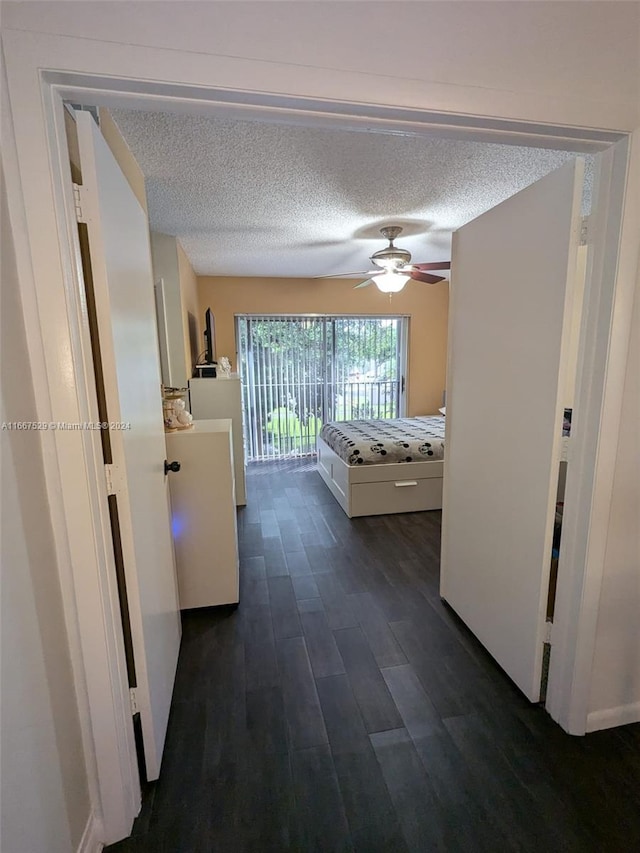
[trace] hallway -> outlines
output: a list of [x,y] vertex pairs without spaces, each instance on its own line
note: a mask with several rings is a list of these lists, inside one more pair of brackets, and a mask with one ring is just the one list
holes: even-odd
[[564,734],[539,707],[530,706],[438,595],[439,512],[348,520],[306,459],[290,463],[264,463],[248,467],[249,504],[238,513],[241,557],[241,605],[236,609],[194,611],[183,614],[184,633],[161,777],[149,790],[132,838],[106,849],[114,853],[267,853],[445,851],[620,853],[640,848],[640,724],[576,739]]

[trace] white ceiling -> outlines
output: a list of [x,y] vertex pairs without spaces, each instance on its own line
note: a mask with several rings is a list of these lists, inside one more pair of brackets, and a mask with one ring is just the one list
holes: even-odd
[[[449,260],[452,231],[575,156],[569,152],[413,136],[315,128],[149,112],[115,110],[113,115],[146,177],[151,229],[177,236],[199,275],[308,277],[369,269],[369,255],[386,244],[378,230],[385,224],[401,224],[405,230],[396,243],[412,252],[414,262]],[[589,180],[584,206],[589,207]]]

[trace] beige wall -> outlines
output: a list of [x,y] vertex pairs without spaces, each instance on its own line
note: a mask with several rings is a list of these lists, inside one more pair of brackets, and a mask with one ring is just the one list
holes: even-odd
[[202,324],[198,295],[198,284],[197,277],[186,254],[179,241],[176,241],[178,261],[178,268],[182,313],[182,318],[185,354],[185,362],[189,372],[192,364],[189,330],[189,313],[193,315],[196,321],[196,330],[198,349],[198,356],[203,349]]
[[288,314],[321,313],[373,315],[401,314],[410,316],[409,364],[408,373],[408,415],[433,414],[442,404],[442,393],[445,387],[448,285],[444,282],[433,286],[411,281],[401,293],[393,295],[391,300],[373,286],[354,291],[354,281],[343,280],[199,277],[200,316],[210,306],[215,317],[216,351],[218,357],[226,355],[231,359],[233,368],[237,369],[234,315],[243,313]]
[[[44,474],[40,432],[3,430],[0,434],[2,475],[1,482],[1,593],[0,780],[1,820],[0,849],[9,853],[66,853],[77,849],[91,810],[81,736]],[[0,372],[2,395],[1,421],[38,421],[29,363],[11,227],[9,221],[3,177],[0,172],[1,289]]]
[[80,156],[76,122],[69,110],[65,109],[64,114],[65,127],[72,179],[76,183],[81,183]]
[[[162,374],[163,385],[173,387],[184,387],[188,378],[182,315],[182,299],[180,289],[180,279],[177,249],[177,242],[174,236],[152,231],[150,235],[150,241],[155,287],[161,287],[163,296],[164,316],[158,316]],[[167,356],[162,357],[163,350]]]
[[[145,183],[145,178],[135,159],[108,110],[101,108],[99,111],[100,127],[102,134],[137,198],[146,213],[148,212]],[[69,111],[65,109],[64,116],[66,134],[73,181],[81,183],[80,155],[75,121]]]
[[148,212],[145,184],[145,178],[132,153],[107,109],[99,108],[100,129],[105,139],[137,198],[146,213]]
[[[203,350],[198,293],[197,278],[186,254],[174,236],[151,231],[151,249],[155,282],[162,280],[165,316],[160,331],[160,349],[166,348],[166,357],[162,358],[162,373],[164,385],[184,388],[192,374],[192,359],[189,332],[189,312],[196,318],[196,333],[199,352]],[[162,343],[163,337],[167,343]]]

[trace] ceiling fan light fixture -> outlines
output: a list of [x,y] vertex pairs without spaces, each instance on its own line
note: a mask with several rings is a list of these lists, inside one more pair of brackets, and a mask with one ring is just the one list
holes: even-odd
[[373,257],[369,259],[377,266],[381,268],[390,272],[394,270],[397,265],[396,259],[392,258],[377,258]]
[[393,293],[401,291],[410,277],[410,275],[388,271],[374,277],[374,283],[379,290],[384,293]]

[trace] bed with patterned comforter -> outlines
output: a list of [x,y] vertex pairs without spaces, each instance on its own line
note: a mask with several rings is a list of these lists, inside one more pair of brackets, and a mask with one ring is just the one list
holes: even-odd
[[444,455],[444,417],[438,416],[418,417],[381,420],[365,420],[334,422],[327,423],[321,428],[320,437],[347,465],[413,462],[441,460]]

